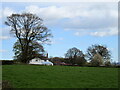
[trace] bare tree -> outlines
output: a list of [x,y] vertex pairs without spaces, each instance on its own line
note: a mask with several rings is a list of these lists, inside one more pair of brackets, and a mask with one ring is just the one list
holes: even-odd
[[[65,55],[66,56],[64,57],[69,59],[71,64],[75,64],[77,61],[77,63],[82,62],[80,60],[80,57],[83,61],[84,55],[85,54],[81,53],[83,52],[78,49],[74,47],[70,49],[69,49]],[[78,61],[79,58],[79,62]],[[85,59],[84,58],[84,60],[85,60]]]
[[[16,36],[19,41],[21,46],[22,54],[22,62],[26,63],[27,62],[28,52],[28,47],[31,41],[40,41],[38,42],[42,43],[50,41],[49,38],[51,35],[50,31],[45,25],[44,27],[43,20],[34,14],[28,13],[25,13],[21,14],[13,14],[10,16],[8,16],[6,22],[5,20],[5,24],[11,27],[11,31],[13,35],[14,33],[15,38]],[[22,39],[24,39],[25,40],[23,44]]]
[[107,49],[108,48],[102,45],[93,45],[87,49],[87,56],[86,54],[87,57],[90,61],[94,59],[95,55],[99,56],[97,55],[99,54],[102,58],[104,63],[106,60],[110,60],[111,59],[111,55],[109,50]]

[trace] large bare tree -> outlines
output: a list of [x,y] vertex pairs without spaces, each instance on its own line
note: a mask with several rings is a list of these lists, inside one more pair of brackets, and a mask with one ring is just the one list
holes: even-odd
[[[23,13],[21,14],[13,14],[7,17],[7,21],[6,19],[5,24],[11,27],[11,29],[12,35],[13,33],[16,38],[17,36],[17,40],[18,39],[21,46],[22,54],[22,59],[21,61],[25,63],[27,62],[28,52],[29,45],[31,41],[39,41],[39,43],[41,43],[42,45],[42,43],[50,41],[49,37],[51,37],[51,34],[49,29],[45,26],[44,27],[43,20],[36,15],[35,14],[27,13]],[[22,41],[24,38],[24,44]]]

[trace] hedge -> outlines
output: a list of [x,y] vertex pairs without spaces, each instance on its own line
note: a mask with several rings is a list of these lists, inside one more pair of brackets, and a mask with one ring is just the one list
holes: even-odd
[[14,61],[12,60],[2,60],[2,65],[9,65],[14,64]]

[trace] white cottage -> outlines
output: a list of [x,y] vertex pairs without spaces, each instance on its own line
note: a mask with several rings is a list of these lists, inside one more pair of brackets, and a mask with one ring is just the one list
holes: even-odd
[[44,61],[46,60],[42,60],[39,58],[35,58],[31,60],[30,60],[29,64],[30,64],[43,65],[52,65],[53,67],[53,63],[48,60]]

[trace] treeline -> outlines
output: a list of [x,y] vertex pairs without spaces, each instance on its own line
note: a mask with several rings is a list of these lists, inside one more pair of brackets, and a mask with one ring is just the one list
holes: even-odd
[[14,61],[12,60],[0,60],[0,64],[5,65],[9,65],[14,64]]
[[15,61],[27,64],[30,60],[34,58],[49,59],[53,62],[58,62],[66,63],[70,65],[75,65],[86,66],[84,65],[99,66],[103,65],[110,66],[111,64],[111,56],[110,52],[107,48],[107,47],[100,45],[93,45],[88,48],[86,53],[84,54],[82,51],[75,47],[69,49],[65,54],[65,58],[61,59],[58,56],[58,59],[54,61],[54,58],[48,58],[43,46],[51,41],[52,34],[50,30],[43,24],[43,20],[38,16],[36,14],[28,13],[24,13],[20,14],[12,14],[6,18],[5,24],[10,27],[10,31],[13,36],[16,37],[17,41],[14,43],[13,50],[15,55],[14,58]]
[[112,63],[111,57],[111,53],[106,46],[102,45],[99,45],[95,44],[97,45],[93,45],[89,47],[88,46],[87,52],[85,54],[79,49],[75,47],[69,49],[65,54],[65,58],[59,57],[54,57],[49,59],[54,63],[59,64],[63,62],[68,64],[69,65],[87,66],[114,66],[118,64]]

